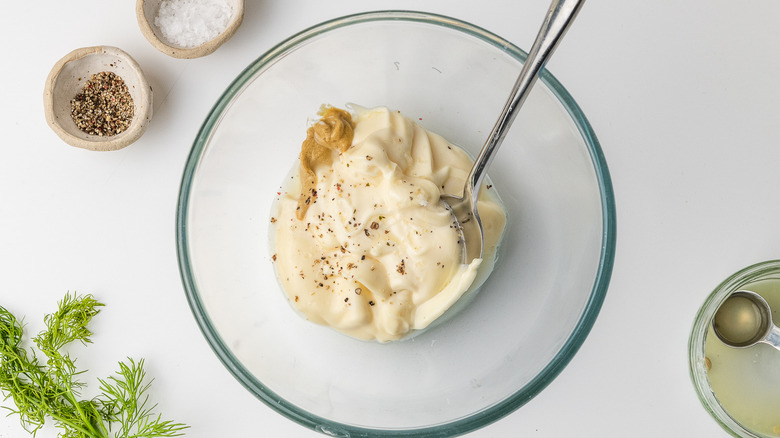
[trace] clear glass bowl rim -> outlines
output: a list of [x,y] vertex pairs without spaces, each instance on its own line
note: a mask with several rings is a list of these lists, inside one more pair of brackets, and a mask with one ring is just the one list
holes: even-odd
[[589,299],[575,328],[556,356],[533,380],[506,399],[485,409],[447,423],[412,429],[372,429],[335,422],[312,414],[284,400],[266,387],[245,369],[222,340],[210,320],[196,286],[190,262],[187,237],[188,221],[187,216],[190,192],[200,159],[215,127],[232,101],[251,81],[254,76],[302,43],[335,29],[368,22],[387,21],[419,22],[456,30],[481,40],[505,52],[522,63],[528,54],[508,41],[482,28],[461,20],[433,13],[403,10],[384,10],[353,14],[326,21],[299,32],[271,48],[243,70],[224,92],[209,112],[196,137],[184,168],[177,205],[176,224],[177,254],[181,278],[191,310],[207,342],[225,366],[243,386],[268,406],[289,419],[307,428],[333,436],[356,437],[383,436],[391,437],[456,436],[476,430],[502,418],[524,405],[551,383],[572,359],[591,330],[605,298],[614,263],[616,232],[615,201],[611,180],[606,161],[593,129],[578,105],[558,80],[546,70],[542,70],[539,80],[545,84],[565,108],[576,125],[589,151],[600,190],[602,217],[602,243],[598,268]]
[[712,392],[705,372],[701,372],[701,366],[704,360],[704,344],[709,326],[716,311],[731,292],[741,289],[745,284],[752,283],[771,274],[780,274],[780,260],[768,260],[751,265],[738,271],[730,276],[717,286],[708,296],[698,311],[693,323],[688,345],[689,367],[690,377],[699,399],[705,409],[720,426],[731,435],[738,438],[759,438],[763,437],[747,429],[735,420],[722,408]]

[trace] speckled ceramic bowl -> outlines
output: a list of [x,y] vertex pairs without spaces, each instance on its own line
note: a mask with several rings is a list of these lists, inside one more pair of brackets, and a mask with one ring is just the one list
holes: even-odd
[[[130,55],[118,48],[109,46],[94,46],[74,50],[57,62],[47,77],[44,90],[44,111],[47,122],[54,132],[67,143],[73,146],[96,151],[109,151],[121,149],[136,141],[144,132],[152,116],[152,88],[147,82],[140,67]],[[92,75],[101,72],[112,72],[124,80],[134,104],[134,116],[128,128],[117,135],[107,136],[92,135],[80,130],[71,116],[71,101],[83,88]]]
[[232,9],[232,14],[226,29],[214,38],[196,47],[185,47],[177,45],[165,37],[161,29],[154,23],[163,0],[137,0],[136,7],[136,14],[139,26],[144,36],[155,48],[172,57],[187,59],[202,57],[212,53],[233,36],[243,20],[245,0],[224,0]]

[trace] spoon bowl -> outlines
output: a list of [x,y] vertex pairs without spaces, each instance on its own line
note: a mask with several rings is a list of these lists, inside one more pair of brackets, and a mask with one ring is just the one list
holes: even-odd
[[730,295],[719,307],[713,318],[712,324],[715,335],[725,344],[735,348],[747,348],[760,343],[766,343],[780,350],[780,328],[774,325],[772,319],[771,308],[765,299],[757,293],[746,290],[739,290]]

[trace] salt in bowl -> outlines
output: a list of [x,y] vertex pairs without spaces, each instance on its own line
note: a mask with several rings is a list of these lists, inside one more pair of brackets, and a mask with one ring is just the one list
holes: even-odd
[[[136,15],[142,33],[153,46],[162,52],[172,57],[186,59],[197,58],[211,54],[225,42],[232,37],[242,22],[244,11],[244,0],[224,0],[225,4],[230,7],[231,11],[226,27],[218,35],[203,43],[192,47],[181,42],[196,39],[198,35],[215,27],[217,23],[185,23],[184,27],[178,18],[170,25],[179,27],[176,29],[169,29],[171,33],[180,35],[179,41],[175,41],[167,37],[163,29],[155,22],[164,0],[137,0],[136,7]],[[191,13],[187,8],[200,8],[205,1],[191,0],[171,0],[170,6],[177,14],[185,17]],[[222,0],[214,0],[214,3]]]

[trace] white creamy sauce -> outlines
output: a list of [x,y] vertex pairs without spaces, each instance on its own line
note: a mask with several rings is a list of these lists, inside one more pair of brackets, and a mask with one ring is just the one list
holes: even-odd
[[381,107],[370,110],[356,108],[352,146],[344,152],[333,151],[333,162],[313,168],[317,176],[316,197],[301,220],[295,216],[301,186],[298,176],[293,176],[275,203],[272,214],[273,254],[278,278],[292,305],[308,320],[325,325],[356,338],[383,342],[400,339],[427,327],[478,285],[473,282],[478,276],[482,281],[492,267],[496,248],[505,225],[505,214],[497,198],[483,188],[478,209],[486,232],[485,261],[478,259],[467,265],[463,264],[458,232],[448,211],[440,200],[441,193],[460,193],[472,162],[467,153],[398,113]]

